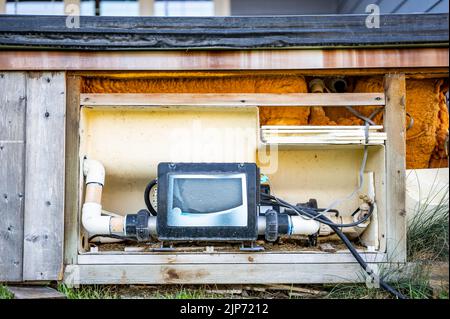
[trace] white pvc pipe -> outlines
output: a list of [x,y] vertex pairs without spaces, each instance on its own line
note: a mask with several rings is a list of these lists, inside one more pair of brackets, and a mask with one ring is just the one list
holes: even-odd
[[291,222],[291,235],[310,235],[314,234],[318,232],[320,227],[320,223],[318,221],[310,219],[306,219],[300,216],[290,216]]
[[[83,161],[83,172],[86,177],[85,184],[86,182],[86,199],[82,209],[82,225],[89,234],[102,235],[108,235],[112,233],[117,233],[117,229],[112,232],[111,222],[115,219],[115,225],[119,225],[123,224],[123,217],[115,217],[102,215],[101,196],[105,178],[105,170],[102,164],[98,161],[87,159]],[[118,229],[119,234],[123,232],[123,229]]]
[[[306,219],[300,216],[289,216],[290,229],[290,233],[287,235],[310,235],[314,234],[318,232],[320,227],[320,223],[318,221]],[[264,235],[266,228],[266,216],[258,216],[257,224],[258,230],[258,235]]]
[[83,172],[86,178],[85,184],[93,183],[97,183],[103,186],[104,185],[105,175],[105,170],[102,164],[98,161],[90,159],[85,159],[83,163]]
[[106,234],[110,235],[110,224],[111,216],[101,216],[101,205],[96,203],[89,202],[83,204],[82,211],[82,223],[84,228],[91,234],[99,234],[103,235]]
[[265,234],[266,224],[266,217],[264,216],[258,216],[257,222],[258,234],[259,235],[263,235]]

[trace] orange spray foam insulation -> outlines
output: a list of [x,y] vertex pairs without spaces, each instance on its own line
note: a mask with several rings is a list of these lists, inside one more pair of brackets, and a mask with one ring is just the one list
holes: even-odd
[[[309,91],[308,86],[314,78],[295,75],[238,75],[210,76],[203,74],[199,76],[194,73],[159,77],[155,76],[138,78],[122,76],[114,78],[106,77],[83,77],[81,92],[86,93],[305,93]],[[446,141],[448,137],[449,119],[446,97],[448,90],[448,80],[438,79],[406,79],[406,111],[411,116],[406,119],[407,125],[413,118],[414,124],[408,130],[406,135],[407,147],[407,168],[447,167]],[[344,108],[338,107],[268,107],[260,106],[260,121],[262,125],[363,125],[362,121]],[[345,92],[357,92],[361,93],[384,92],[383,77],[379,76],[372,77],[347,77]],[[366,116],[374,111],[374,107],[354,107],[357,111]],[[380,113],[374,118],[375,122],[381,124],[384,116]]]

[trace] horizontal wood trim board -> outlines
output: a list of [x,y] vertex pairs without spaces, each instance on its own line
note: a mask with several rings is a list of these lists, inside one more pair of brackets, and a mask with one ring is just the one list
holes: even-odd
[[80,104],[84,106],[210,106],[225,107],[248,106],[356,106],[363,106],[384,105],[385,101],[384,94],[378,93],[299,93],[277,94],[266,94],[262,93],[244,94],[229,93],[223,94],[204,93],[202,94],[164,94],[154,93],[152,94],[81,94]]
[[[191,78],[212,78],[254,76],[280,76],[280,70],[183,70],[174,71],[170,70],[149,70],[139,71],[135,70],[127,71],[117,71],[113,70],[109,71],[87,71],[71,71],[70,75],[90,78],[95,77],[114,79],[139,79],[170,78],[176,77]],[[400,72],[405,74],[407,79],[444,78],[448,76],[449,68],[395,68],[395,70],[384,68],[369,69],[367,68],[362,68],[358,69],[313,69],[305,70],[299,69],[283,70],[282,74],[288,76],[310,76],[317,77],[328,76],[332,77],[353,76],[362,76],[379,75],[383,76],[386,74],[394,72]]]
[[[308,143],[310,144],[302,143],[271,143],[264,142],[261,144],[260,151],[268,150],[266,148],[272,144],[276,144],[280,150],[296,150],[307,149],[311,150],[315,149],[320,150],[327,149],[334,150],[338,149],[340,150],[344,149],[349,150],[358,150],[356,149],[362,150],[365,145],[363,142],[349,143],[323,143],[325,142],[319,143]],[[374,144],[369,142],[368,146],[373,147],[384,147],[384,143],[379,143]]]
[[302,50],[249,50],[175,51],[134,51],[110,52],[40,51],[0,51],[0,70],[28,70],[119,71],[148,71],[169,70],[173,71],[190,70],[306,70],[333,69],[352,69],[358,73],[360,69],[389,68],[449,68],[449,48],[409,48],[407,49],[336,49],[322,50],[318,49]]
[[[311,264],[267,264],[236,264],[231,267],[227,264],[181,265],[177,264],[155,265],[69,265],[65,267],[64,282],[71,285],[84,284],[238,284],[245,283],[249,284],[290,283],[338,283],[361,282],[365,281],[364,271],[359,264],[329,264],[313,263]],[[373,269],[377,264],[369,264]]]
[[[324,139],[358,139],[365,138],[364,132],[357,132],[352,134],[352,131],[344,131],[342,132],[320,132],[315,133],[314,131],[298,131],[288,132],[286,131],[282,133],[280,132],[273,132],[269,133],[265,132],[262,132],[263,136],[269,138],[290,138],[294,139],[296,138],[303,139],[301,138]],[[369,132],[368,138],[380,139],[384,139],[388,136],[383,132]]]
[[[348,130],[352,131],[359,130],[365,131],[365,126],[303,126],[297,126],[291,125],[293,126],[279,125],[281,126],[273,125],[264,125],[260,128],[266,132],[271,132],[271,130],[278,131],[282,131],[288,133],[292,131],[299,130],[316,131],[321,131],[325,130],[326,132],[335,130],[337,131]],[[375,130],[379,130],[383,129],[383,125],[371,125],[368,127],[369,131]]]
[[369,140],[367,144],[366,144],[364,140],[350,141],[317,141],[301,140],[303,141],[298,140],[294,141],[274,140],[268,140],[264,142],[269,145],[277,144],[279,147],[286,146],[292,146],[292,147],[312,145],[313,146],[322,145],[384,145],[384,140]]
[[[82,254],[78,255],[78,264],[174,264],[282,264],[287,263],[296,264],[319,263],[356,263],[356,261],[350,253],[336,253],[332,254],[326,253],[264,253],[248,254],[244,253],[236,254],[212,254],[186,253],[168,254],[164,253],[158,254],[147,254]],[[368,262],[387,262],[387,256],[383,253],[361,253],[362,258]]]

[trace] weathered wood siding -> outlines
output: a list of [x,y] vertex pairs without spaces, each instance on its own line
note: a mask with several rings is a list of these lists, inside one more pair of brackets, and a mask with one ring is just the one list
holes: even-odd
[[24,163],[25,118],[26,104],[26,77],[24,73],[18,72],[0,72],[0,197],[0,281],[21,281],[23,265],[22,261],[23,247],[23,223],[24,177],[23,173]]
[[25,191],[24,238],[24,280],[54,280],[61,279],[63,266],[62,257],[63,253],[64,203],[64,171],[65,110],[65,74],[61,72],[52,73],[48,72],[38,73],[30,72],[27,78],[26,146]]
[[64,162],[65,120],[65,72],[2,72],[0,76],[0,206],[0,281],[28,281],[61,279],[63,267],[62,263],[64,211]]

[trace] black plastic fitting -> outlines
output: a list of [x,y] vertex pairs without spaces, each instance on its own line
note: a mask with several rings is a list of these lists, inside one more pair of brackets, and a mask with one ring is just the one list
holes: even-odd
[[278,213],[274,210],[268,210],[265,212],[266,222],[265,235],[265,239],[270,242],[273,242],[277,240],[278,236]]
[[126,216],[125,225],[126,235],[130,237],[135,236],[138,241],[147,241],[150,237],[150,232],[148,226],[148,220],[151,214],[147,210],[143,209],[136,214],[131,214]]

